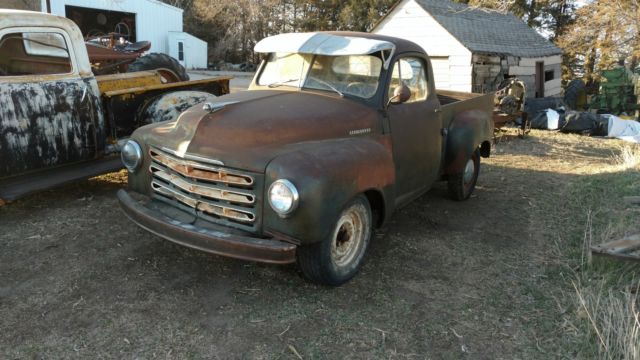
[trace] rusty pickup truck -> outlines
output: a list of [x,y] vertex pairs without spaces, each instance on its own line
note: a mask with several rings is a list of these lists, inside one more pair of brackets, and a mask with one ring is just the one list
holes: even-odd
[[135,128],[152,122],[172,119],[185,109],[197,103],[214,99],[217,95],[228,94],[229,78],[167,83],[166,71],[145,71],[99,76],[94,76],[83,37],[78,28],[71,20],[43,13],[0,9],[0,205],[30,193],[71,181],[121,169],[122,165],[118,153],[123,142]]
[[420,46],[406,40],[364,33],[329,32],[325,33],[283,34],[264,39],[254,49],[266,55],[248,91],[222,96],[211,102],[190,108],[173,121],[144,126],[133,133],[123,160],[129,172],[129,190],[119,190],[118,197],[125,214],[142,228],[173,242],[203,251],[241,259],[283,264],[297,262],[304,275],[313,282],[336,286],[348,281],[360,268],[374,228],[382,226],[396,210],[425,193],[438,180],[446,180],[451,197],[456,200],[466,200],[475,188],[481,158],[491,154],[493,95],[436,91],[429,57]]

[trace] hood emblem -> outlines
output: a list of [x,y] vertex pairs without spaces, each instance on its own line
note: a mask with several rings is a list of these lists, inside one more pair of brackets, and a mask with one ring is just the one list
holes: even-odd
[[202,109],[207,112],[212,113],[221,110],[228,105],[230,105],[236,103],[235,100],[234,102],[230,102],[212,103],[208,102],[203,105]]
[[372,131],[371,128],[367,128],[363,129],[351,130],[349,132],[349,135],[360,135],[369,133]]

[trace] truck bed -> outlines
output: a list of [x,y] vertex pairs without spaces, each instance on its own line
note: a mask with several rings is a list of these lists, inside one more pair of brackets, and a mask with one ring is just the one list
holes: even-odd
[[485,94],[471,93],[443,90],[436,90],[441,106],[443,123],[444,127],[448,127],[455,115],[463,111],[472,110],[486,111],[490,116],[493,112],[494,93]]

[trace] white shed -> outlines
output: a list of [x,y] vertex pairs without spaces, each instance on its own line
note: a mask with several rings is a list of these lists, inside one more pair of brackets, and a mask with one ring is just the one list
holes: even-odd
[[204,41],[190,34],[183,32],[170,31],[168,34],[169,38],[168,54],[179,61],[185,68],[192,69],[200,69],[207,68],[207,43]]
[[511,14],[505,14],[490,10],[473,8],[446,0],[400,0],[393,7],[373,28],[373,33],[393,36],[408,39],[422,46],[429,55],[432,63],[437,88],[469,92],[485,92],[493,90],[505,78],[515,76],[521,79],[527,84],[527,97],[558,96],[561,91],[561,73],[562,51],[527,25],[520,19]]
[[167,54],[177,59],[179,54],[177,50],[182,45],[182,64],[187,68],[206,68],[207,60],[207,43],[183,31],[183,10],[156,0],[41,0],[41,11],[69,18],[78,24],[84,36],[115,32],[126,35],[127,40],[132,42],[145,40],[151,42],[151,52],[158,52]]

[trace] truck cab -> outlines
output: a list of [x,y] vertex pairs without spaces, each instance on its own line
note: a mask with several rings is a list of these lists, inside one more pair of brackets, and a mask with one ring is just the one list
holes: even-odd
[[480,157],[489,155],[492,132],[493,95],[436,92],[428,56],[420,47],[409,41],[372,34],[333,32],[325,33],[282,34],[262,40],[254,49],[266,55],[248,91],[224,96],[213,102],[189,108],[178,120],[140,128],[131,136],[129,157],[123,159],[129,170],[129,191],[121,190],[118,195],[125,214],[142,227],[171,241],[204,251],[243,259],[273,263],[297,263],[309,280],[328,285],[341,285],[356,274],[362,262],[374,228],[382,225],[395,210],[420,196],[439,180],[448,180],[451,196],[457,200],[467,199],[473,190],[479,173]]

